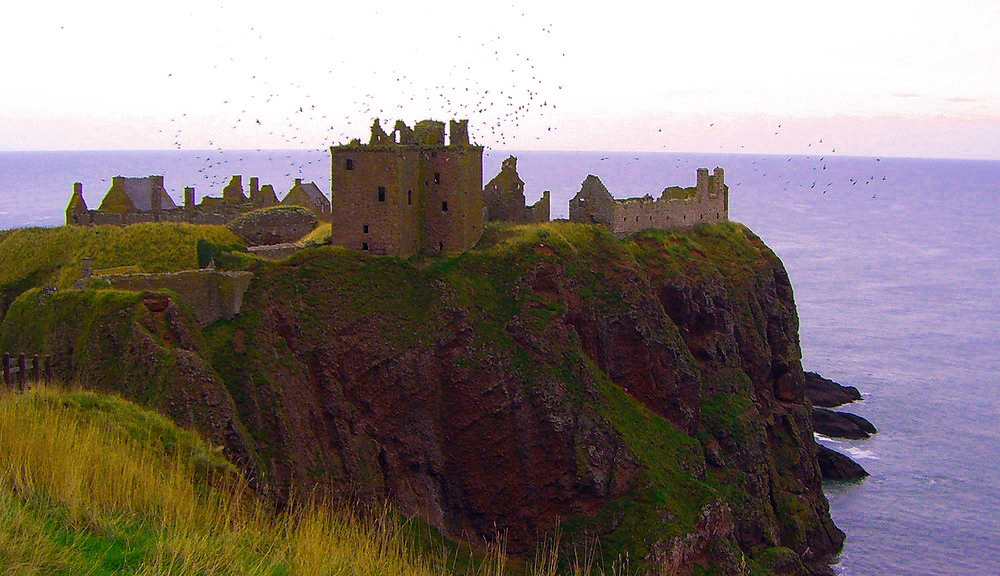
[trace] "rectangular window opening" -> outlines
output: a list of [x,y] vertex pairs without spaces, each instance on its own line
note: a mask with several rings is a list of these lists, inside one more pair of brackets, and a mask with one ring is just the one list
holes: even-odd
[[363,224],[363,233],[365,233],[365,234],[369,233],[369,225],[365,224],[364,226]]
[[353,170],[354,168],[354,164],[353,159],[348,158],[345,162],[345,169],[349,171]]
[[441,203],[443,213],[448,211],[448,202],[446,201],[442,201],[442,205]]
[[412,190],[408,190],[407,193],[407,203],[408,205],[412,205]]
[[369,250],[369,246],[367,242],[363,242],[365,243],[362,243],[362,249],[363,251],[367,251]]
[[440,184],[441,180],[441,175],[439,172],[435,172],[434,175],[434,183],[436,184]]
[[384,186],[379,186],[378,189],[378,201],[383,203],[386,199],[386,187]]

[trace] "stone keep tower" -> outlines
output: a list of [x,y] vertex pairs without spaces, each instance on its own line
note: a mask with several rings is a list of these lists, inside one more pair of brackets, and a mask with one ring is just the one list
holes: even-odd
[[427,120],[416,123],[412,130],[402,122],[397,122],[391,134],[387,134],[375,120],[369,144],[365,145],[356,140],[347,145],[331,146],[332,242],[350,248],[379,254],[408,255],[420,252],[464,251],[479,241],[483,224],[482,165],[483,147],[469,144],[467,120],[449,122],[449,141],[445,143],[445,126],[442,122]]

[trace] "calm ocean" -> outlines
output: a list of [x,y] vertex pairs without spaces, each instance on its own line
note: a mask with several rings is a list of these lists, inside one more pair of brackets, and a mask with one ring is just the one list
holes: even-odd
[[[668,185],[694,185],[696,167],[724,166],[730,191],[732,219],[745,223],[782,257],[796,291],[805,368],[859,388],[866,400],[845,408],[870,419],[881,431],[868,441],[823,441],[857,459],[873,476],[859,483],[827,485],[833,516],[849,538],[836,570],[844,575],[1000,575],[1000,485],[996,477],[1000,463],[1000,236],[1000,162],[912,159],[647,153],[520,152],[517,165],[531,203],[546,189],[552,191],[553,218],[567,216],[567,202],[588,174],[598,175],[616,197],[655,194]],[[198,195],[220,195],[229,174],[256,175],[283,195],[297,176],[329,190],[329,163],[327,151],[166,151],[154,152],[0,152],[0,228],[59,225],[74,182],[81,180],[89,207],[98,205],[112,176],[165,175],[165,185],[179,203],[183,186],[196,185]],[[483,172],[487,181],[496,173],[506,153],[490,151]]]

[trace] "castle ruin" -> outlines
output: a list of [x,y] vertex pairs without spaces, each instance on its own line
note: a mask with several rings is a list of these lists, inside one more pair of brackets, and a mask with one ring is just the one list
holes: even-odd
[[651,195],[635,198],[615,199],[597,176],[589,175],[583,182],[580,191],[571,199],[569,209],[570,221],[582,223],[598,223],[607,226],[617,238],[622,238],[648,228],[669,229],[680,229],[689,228],[704,222],[728,221],[728,187],[724,182],[724,170],[716,166],[711,176],[707,168],[698,168],[696,186],[684,188],[677,186],[665,188],[658,199],[654,199]]
[[365,145],[356,139],[345,145],[331,147],[332,243],[377,254],[408,255],[420,252],[459,252],[471,247],[479,240],[483,225],[482,169],[483,147],[469,144],[468,120],[449,122],[449,142],[445,143],[445,126],[443,122],[428,120],[417,122],[412,129],[401,121],[396,123],[391,135],[386,133],[376,119],[372,125],[369,143]]
[[[446,139],[444,122],[423,119],[411,128],[399,120],[388,134],[375,119],[367,145],[354,138],[348,145],[331,146],[331,200],[327,200],[315,183],[304,183],[299,177],[280,203],[271,185],[260,186],[257,178],[251,176],[249,194],[245,194],[241,175],[234,175],[220,197],[205,197],[196,206],[193,186],[185,188],[183,206],[177,206],[164,188],[163,175],[132,178],[116,176],[99,208],[91,211],[84,202],[82,184],[77,182],[66,210],[66,223],[79,225],[124,224],[165,221],[201,224],[226,224],[242,214],[260,208],[279,205],[307,207],[320,220],[331,221],[331,243],[375,254],[407,256],[418,253],[459,252],[471,248],[480,238],[485,221],[524,223],[548,222],[550,213],[550,194],[547,190],[533,206],[525,205],[524,183],[517,173],[515,156],[503,160],[500,172],[482,187],[483,147],[469,143],[468,120],[450,120]],[[706,222],[728,221],[728,192],[722,168],[716,167],[710,175],[708,168],[698,168],[695,187],[671,186],[659,195],[616,200],[596,175],[589,175],[569,204],[569,221],[605,224],[619,239],[645,229],[684,229]]]
[[502,162],[501,171],[484,187],[483,196],[485,214],[487,221],[502,221],[518,223],[530,223],[547,222],[550,218],[550,191],[544,191],[541,199],[531,206],[525,205],[524,183],[517,173],[516,166],[516,157],[510,156]]
[[279,205],[304,207],[312,211],[319,220],[330,221],[330,203],[314,183],[303,183],[299,178],[282,201],[278,201],[273,186],[269,184],[260,186],[258,177],[249,178],[249,195],[244,191],[242,175],[233,175],[224,189],[221,197],[205,197],[196,205],[194,187],[184,187],[183,206],[177,206],[165,189],[162,174],[142,177],[115,176],[100,206],[95,210],[89,210],[83,196],[83,183],[74,183],[73,193],[66,209],[66,225],[123,225],[146,222],[182,222],[198,224],[226,224],[238,216],[256,209]]

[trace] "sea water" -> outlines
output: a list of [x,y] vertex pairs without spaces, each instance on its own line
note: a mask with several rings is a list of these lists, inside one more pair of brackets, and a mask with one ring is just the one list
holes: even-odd
[[[825,484],[835,522],[849,536],[835,569],[844,575],[997,575],[1000,571],[1000,488],[996,476],[1000,454],[1000,304],[1000,210],[997,203],[1000,162],[840,157],[836,155],[790,156],[514,151],[529,203],[550,189],[553,217],[567,217],[569,200],[589,173],[598,176],[616,197],[656,195],[669,185],[694,186],[696,167],[724,167],[730,191],[730,218],[747,224],[780,256],[789,272],[798,306],[804,367],[860,389],[865,400],[842,408],[869,418],[880,431],[869,440],[820,440],[853,457],[873,475],[861,482]],[[0,153],[0,228],[61,225],[74,182],[83,182],[87,206],[97,207],[113,176],[165,175],[165,185],[179,204],[184,186],[196,186],[196,197],[219,196],[230,175],[258,176],[282,195],[298,176],[329,191],[329,154],[325,151],[214,151]],[[509,152],[489,150],[484,161],[484,178],[489,181]]]

